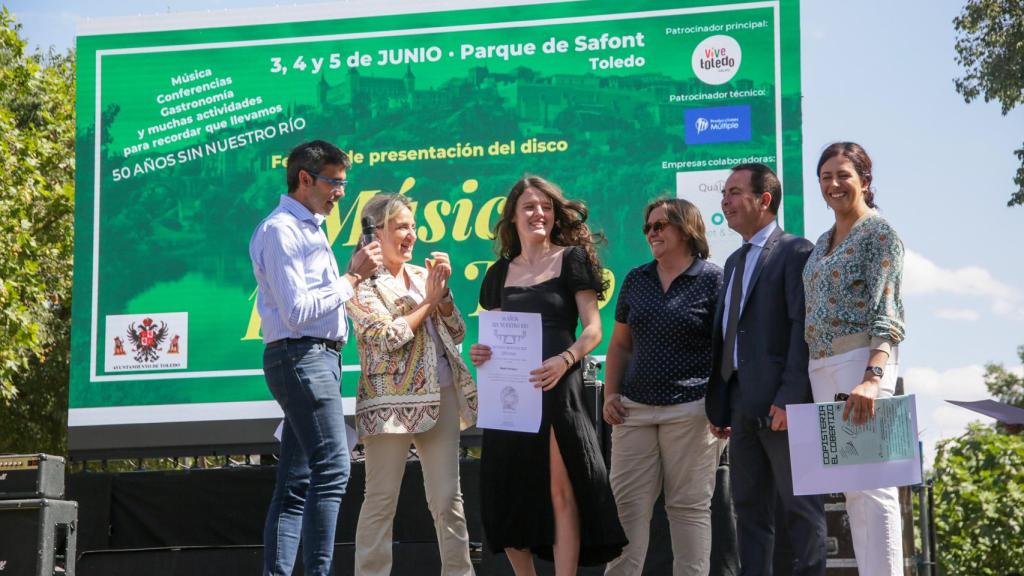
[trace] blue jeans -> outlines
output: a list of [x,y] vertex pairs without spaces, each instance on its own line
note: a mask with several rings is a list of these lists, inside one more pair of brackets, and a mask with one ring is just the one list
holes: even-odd
[[342,498],[349,478],[350,466],[340,391],[340,354],[322,344],[301,340],[288,340],[264,351],[264,372],[269,389],[285,414],[276,484],[264,527],[264,575],[291,576],[301,537],[304,571],[308,575],[331,575],[335,531]]

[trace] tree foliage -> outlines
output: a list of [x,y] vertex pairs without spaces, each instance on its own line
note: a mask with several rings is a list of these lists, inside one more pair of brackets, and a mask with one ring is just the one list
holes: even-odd
[[[1019,407],[1024,409],[1024,378],[1004,368],[1002,364],[991,363],[986,365],[985,382],[989,392],[999,401]],[[1022,364],[1024,364],[1024,345],[1018,347],[1017,352]]]
[[[1024,408],[1024,378],[1005,368],[1002,364],[990,363],[986,365],[985,384],[990,394],[997,400],[1017,407]],[[1018,425],[1009,425],[997,422],[996,426],[999,430],[1010,433],[1020,433],[1024,430],[1024,426]],[[1024,346],[1019,346],[1017,352],[1022,364],[1024,364]]]
[[[964,69],[964,76],[953,80],[956,89],[968,104],[980,96],[987,102],[994,100],[1000,102],[1003,116],[1024,101],[1024,3],[1019,0],[968,0],[961,14],[953,22],[957,35],[955,46],[958,64]],[[1013,179],[1018,188],[1007,202],[1009,206],[1024,204],[1024,145],[1014,153],[1022,163]]]
[[1024,486],[1024,436],[997,433],[993,428],[979,424],[972,424],[963,436],[938,443],[934,472],[935,519],[938,542],[938,558],[942,573],[952,576],[1001,576],[1016,571],[1024,571]]
[[61,450],[64,442],[63,421],[66,413],[73,239],[75,54],[28,53],[18,25],[5,7],[0,10],[0,125],[0,415],[0,452],[18,449],[21,440],[33,442],[35,449]]

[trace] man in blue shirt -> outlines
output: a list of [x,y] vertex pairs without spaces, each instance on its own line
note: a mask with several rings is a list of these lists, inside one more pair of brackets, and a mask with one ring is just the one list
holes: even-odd
[[257,302],[265,344],[263,366],[268,387],[285,414],[276,483],[264,530],[264,575],[291,575],[301,539],[305,575],[331,575],[335,529],[341,501],[349,476],[349,458],[340,392],[341,350],[349,330],[343,303],[353,296],[356,284],[372,275],[381,263],[381,250],[378,241],[362,247],[353,255],[345,274],[341,274],[321,223],[344,195],[349,157],[335,146],[322,140],[299,145],[290,153],[287,164],[288,194],[281,196],[278,207],[258,225],[252,237],[249,250],[258,287]]

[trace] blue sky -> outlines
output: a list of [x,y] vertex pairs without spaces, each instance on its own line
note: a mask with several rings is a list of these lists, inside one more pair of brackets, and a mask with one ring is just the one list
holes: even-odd
[[[1006,208],[1018,162],[1011,152],[1024,142],[1024,107],[1002,116],[997,103],[966,103],[954,90],[952,79],[960,73],[955,63],[953,19],[962,8],[962,1],[805,0],[801,5],[804,166],[806,234],[813,240],[830,226],[833,218],[819,195],[814,170],[819,152],[828,142],[853,139],[866,147],[875,162],[876,200],[902,237],[908,250],[904,291],[908,328],[900,359],[907,392],[917,393],[920,425],[928,454],[935,439],[956,434],[971,420],[991,420],[941,402],[945,399],[975,400],[987,397],[982,378],[984,363],[994,361],[1021,371],[1015,348],[1024,342],[1024,260],[1016,246],[1024,219],[1024,207]],[[74,44],[76,24],[83,18],[278,6],[289,9],[289,3],[255,0],[137,0],[130,4],[101,0],[78,1],[18,0],[4,3],[20,21],[31,46],[66,48]]]

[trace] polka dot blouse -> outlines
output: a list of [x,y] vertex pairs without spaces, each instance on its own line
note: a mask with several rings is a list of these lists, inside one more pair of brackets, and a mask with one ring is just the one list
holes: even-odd
[[707,381],[711,371],[712,326],[717,299],[723,284],[723,270],[712,263],[697,258],[688,269],[673,280],[667,291],[663,291],[654,261],[634,269],[627,275],[618,296],[615,319],[629,326],[632,337],[633,350],[622,385],[621,394],[633,401],[650,405],[674,405],[699,400],[705,396]]

